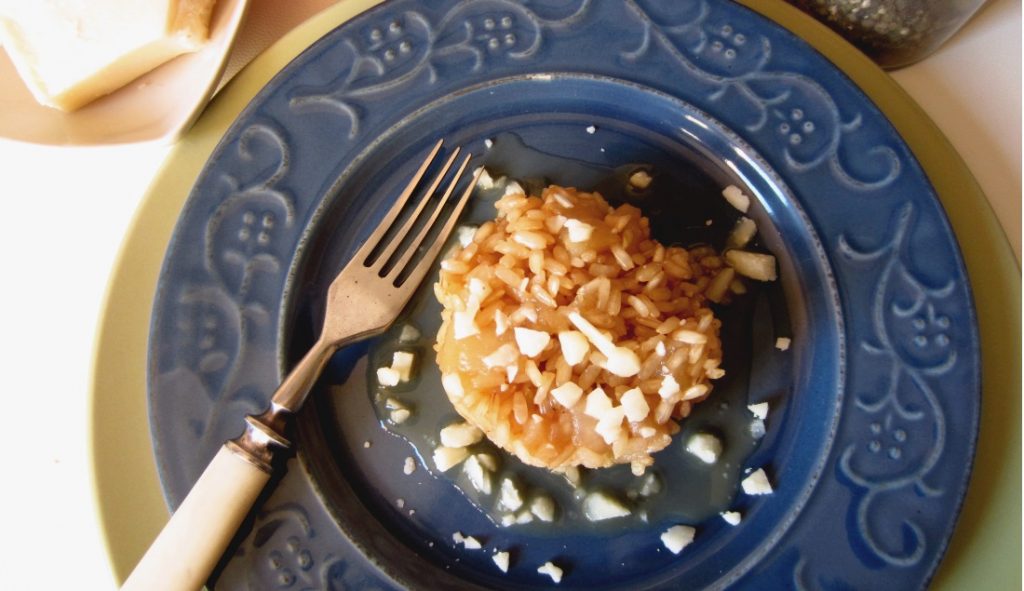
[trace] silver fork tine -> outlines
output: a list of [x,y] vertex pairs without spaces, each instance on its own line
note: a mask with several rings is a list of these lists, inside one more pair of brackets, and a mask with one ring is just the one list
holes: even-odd
[[443,143],[443,137],[435,145],[389,211],[377,226],[354,256],[353,260],[365,266],[366,260],[394,222],[412,194],[415,188],[436,156]]
[[[405,222],[400,230],[394,237],[370,268],[378,271],[383,268],[399,246],[404,238],[411,232],[412,228],[439,185],[447,173],[460,152],[460,148],[456,147],[442,168],[435,176],[433,181],[413,212]],[[392,267],[392,269],[402,267],[399,263]],[[429,228],[429,224],[425,227]]]
[[[456,206],[432,244],[401,285],[402,289],[414,288],[421,283],[425,275],[432,267],[440,251],[458,220],[483,171],[481,166],[476,172],[461,196]],[[453,189],[470,157],[468,155],[449,189]]]
[[[441,211],[446,204],[460,179],[472,155],[467,153],[441,198],[435,206],[427,222],[423,225],[415,238],[387,275],[391,278],[397,278],[405,268],[420,246],[437,219]],[[442,241],[447,237],[442,237]]]

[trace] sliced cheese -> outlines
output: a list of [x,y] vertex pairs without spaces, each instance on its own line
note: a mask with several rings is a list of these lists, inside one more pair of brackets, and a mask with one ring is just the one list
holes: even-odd
[[123,86],[174,57],[201,48],[207,39],[209,22],[214,0],[153,0],[145,2],[134,0],[34,0],[9,3],[6,13],[0,17],[0,40],[23,80],[41,104],[67,111],[72,111]]

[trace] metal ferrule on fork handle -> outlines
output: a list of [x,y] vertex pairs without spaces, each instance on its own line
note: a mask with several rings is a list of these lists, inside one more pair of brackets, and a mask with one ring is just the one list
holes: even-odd
[[288,419],[300,407],[322,370],[338,347],[333,344],[325,344],[323,340],[318,340],[287,376],[275,392],[267,409],[259,415],[250,415],[245,418],[245,431],[238,437],[225,444],[233,452],[267,473],[271,473],[271,464],[275,449],[287,449],[292,445],[284,435]]
[[227,442],[226,447],[243,459],[269,474],[272,470],[271,465],[275,449],[288,449],[292,443],[263,422],[263,415],[257,416],[250,415],[245,418],[246,427],[242,435]]

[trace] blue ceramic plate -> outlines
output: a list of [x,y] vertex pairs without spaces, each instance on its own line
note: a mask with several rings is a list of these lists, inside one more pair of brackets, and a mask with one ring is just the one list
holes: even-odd
[[[920,588],[928,582],[950,537],[969,476],[979,416],[979,337],[967,279],[952,231],[923,172],[891,125],[851,82],[801,40],[761,17],[726,0],[669,2],[549,0],[525,2],[390,2],[347,23],[317,42],[268,84],[231,127],[200,176],[178,223],[160,280],[153,321],[149,368],[151,424],[159,469],[169,502],[176,507],[222,442],[240,433],[243,415],[261,410],[287,367],[308,347],[319,325],[326,286],[378,220],[438,136],[514,173],[581,185],[623,165],[644,163],[693,189],[678,197],[698,209],[719,202],[718,187],[738,183],[751,195],[762,242],[779,260],[781,279],[776,294],[786,326],[750,326],[753,354],[731,353],[749,401],[772,396],[767,436],[743,460],[747,468],[764,467],[776,489],[770,496],[735,495],[731,504],[745,515],[735,528],[714,517],[695,521],[697,539],[677,557],[664,550],[658,536],[669,523],[630,528],[539,532],[494,526],[444,476],[401,472],[411,447],[378,424],[365,385],[371,342],[339,352],[294,426],[297,447],[218,573],[216,588],[527,588],[552,584],[535,569],[549,559],[566,569],[561,588]],[[700,229],[668,215],[656,220],[666,241],[691,242]],[[508,163],[495,150],[512,140],[545,157]],[[483,551],[466,550],[450,541],[454,530],[474,535],[486,543]],[[489,559],[494,549],[512,549],[512,566],[502,575]],[[771,351],[774,331],[793,336],[786,356]],[[501,138],[490,151],[484,140]]]

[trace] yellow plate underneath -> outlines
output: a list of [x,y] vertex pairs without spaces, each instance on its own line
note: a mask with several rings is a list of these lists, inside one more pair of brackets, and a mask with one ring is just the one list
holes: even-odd
[[[779,0],[743,0],[748,5],[801,36],[847,74],[879,106],[912,149],[935,186],[960,242],[975,296],[982,341],[983,402],[980,435],[975,466],[964,509],[947,554],[933,582],[934,589],[964,589],[983,580],[989,589],[1021,588],[1021,361],[1020,269],[980,187],[946,138],[908,95],[875,64],[821,24]],[[122,582],[168,518],[156,471],[147,419],[145,371],[149,322],[157,278],[171,233],[188,193],[209,154],[245,105],[271,78],[304,49],[338,25],[377,4],[380,0],[345,0],[299,26],[254,60],[222,91],[172,152],[146,194],[124,243],[113,274],[100,324],[92,384],[91,439],[96,501],[115,577]]]

